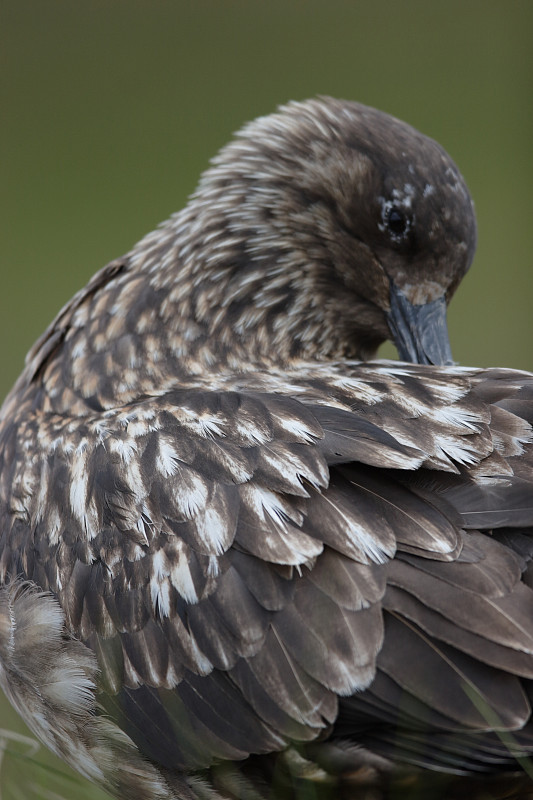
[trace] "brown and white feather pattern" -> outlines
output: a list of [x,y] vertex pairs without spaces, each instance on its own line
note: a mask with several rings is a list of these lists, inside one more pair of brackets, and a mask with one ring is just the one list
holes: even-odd
[[[494,441],[491,424],[493,407],[475,396],[481,378],[477,370],[424,368],[382,362],[363,365],[299,365],[283,375],[253,373],[232,379],[219,375],[210,391],[201,382],[76,420],[50,414],[24,420],[4,432],[2,489],[10,503],[10,530],[3,526],[2,573],[5,579],[22,574],[59,599],[68,631],[95,651],[107,693],[101,702],[113,720],[140,693],[158,714],[148,720],[148,710],[122,724],[144,754],[172,768],[190,770],[209,766],[214,758],[243,759],[248,753],[281,750],[292,740],[310,741],[336,721],[338,698],[366,688],[387,663],[394,636],[383,639],[383,609],[434,636],[437,626],[426,621],[429,613],[449,621],[441,635],[446,644],[483,660],[527,678],[533,676],[532,646],[524,624],[533,595],[520,581],[519,557],[495,542],[489,550],[495,564],[511,571],[494,598],[492,581],[465,588],[443,562],[461,563],[470,584],[486,557],[486,539],[464,539],[461,496],[470,487],[482,497],[491,479],[494,451],[507,463],[506,475],[492,480],[513,484],[512,460],[524,461],[531,430],[510,412],[495,415],[499,426],[508,418],[507,434]],[[510,729],[526,721],[530,708],[516,677],[517,710],[505,694],[501,724]],[[524,389],[523,375],[502,376],[509,397]],[[239,710],[240,729],[225,722],[230,707]],[[459,722],[480,728],[465,712],[463,697]],[[508,511],[533,519],[532,506]],[[446,471],[440,490],[426,488]],[[190,721],[175,728],[186,707]],[[476,629],[478,603],[483,630]],[[195,746],[198,725],[204,732]],[[387,627],[399,624],[387,615]],[[477,468],[469,479],[464,468]],[[435,586],[445,587],[441,600]]]
[[[353,773],[362,764],[380,771],[398,761],[461,773],[515,768],[514,755],[533,752],[531,705],[533,670],[533,537],[533,376],[523,372],[361,361],[383,337],[383,246],[356,239],[360,262],[349,262],[345,182],[371,183],[370,138],[355,159],[352,126],[392,125],[408,150],[412,129],[363,107],[321,99],[257,122],[216,160],[186,209],[102,271],[64,308],[30,353],[25,370],[4,405],[0,419],[0,684],[37,735],[65,759],[120,798],[263,797],[278,754],[290,774]],[[431,259],[443,258],[443,285],[450,293],[459,279],[445,260],[456,239],[456,254],[472,250],[471,206],[455,168],[440,148],[417,134],[414,152],[426,147],[427,160],[453,178],[443,203],[457,202],[444,246],[437,221],[430,237]],[[494,730],[515,732],[516,751],[503,745]],[[306,170],[299,183],[285,187],[288,168]],[[395,276],[406,268],[392,248]],[[321,178],[326,184],[327,203],[316,196]],[[337,207],[331,198],[338,182],[344,186]],[[429,753],[423,736],[429,726],[434,747]],[[332,144],[340,149],[336,162],[329,157]]]

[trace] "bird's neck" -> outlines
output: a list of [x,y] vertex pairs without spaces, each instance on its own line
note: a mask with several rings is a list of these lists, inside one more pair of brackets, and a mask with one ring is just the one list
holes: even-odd
[[144,308],[139,318],[134,318],[135,329],[140,340],[148,333],[166,341],[167,356],[183,369],[190,371],[228,367],[232,372],[272,364],[284,365],[297,359],[318,360],[342,358],[369,358],[384,337],[368,339],[363,332],[376,327],[367,323],[368,304],[347,290],[340,277],[335,277],[330,243],[321,241],[316,231],[321,220],[315,220],[306,228],[301,225],[299,247],[294,247],[293,236],[271,220],[257,221],[252,208],[248,215],[251,224],[247,228],[242,213],[237,220],[217,209],[224,199],[218,196],[197,198],[186,208],[137,245],[129,256],[132,276],[138,273],[144,277]]
[[[59,344],[36,365],[45,408],[56,411],[108,408],[133,402],[139,398],[207,377],[286,367],[299,362],[371,357],[380,340],[367,341],[360,331],[373,328],[364,318],[370,309],[339,282],[332,281],[330,257],[314,236],[312,249],[306,241],[297,249],[285,246],[283,237],[275,236],[271,229],[249,230],[227,218],[221,221],[214,200],[211,204],[195,202],[143,239],[121,262],[121,269],[97,276],[60,316],[44,338],[45,345],[59,335]],[[33,381],[29,367],[24,380]]]

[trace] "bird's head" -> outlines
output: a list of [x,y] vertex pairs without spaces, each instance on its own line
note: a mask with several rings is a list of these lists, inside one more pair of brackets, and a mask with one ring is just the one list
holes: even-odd
[[245,126],[212,162],[185,208],[139,242],[126,256],[107,266],[64,309],[30,353],[23,383],[39,375],[54,409],[70,408],[80,399],[81,407],[110,407],[173,384],[177,376],[256,370],[307,360],[370,359],[384,340],[393,339],[403,360],[437,364],[452,363],[445,318],[446,306],[471,262],[476,244],[475,214],[467,188],[453,161],[437,143],[388,115],[353,102],[322,98],[289,104]]
[[[476,225],[472,201],[458,169],[441,146],[408,125],[384,113],[355,103],[325,97],[290,104],[245,126],[211,163],[186,211],[195,231],[194,264],[198,316],[215,320],[210,335],[230,338],[219,325],[231,326],[231,335],[248,336],[258,347],[285,356],[368,358],[386,338],[392,338],[404,360],[438,364],[452,363],[445,318],[447,304],[472,261],[476,242]],[[192,250],[188,239],[184,250]]]

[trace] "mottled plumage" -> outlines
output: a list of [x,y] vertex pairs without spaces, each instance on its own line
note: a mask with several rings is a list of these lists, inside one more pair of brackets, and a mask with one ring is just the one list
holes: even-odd
[[[24,370],[0,415],[0,685],[36,734],[57,753],[120,799],[267,797],[271,785],[286,798],[301,780],[352,787],[413,778],[418,767],[462,777],[471,788],[472,775],[521,774],[516,758],[533,752],[531,709],[533,669],[533,455],[533,375],[510,370],[464,368],[452,365],[445,325],[445,307],[473,258],[476,234],[473,206],[460,173],[442,148],[402,122],[355,103],[324,98],[290,105],[245,127],[215,159],[186,208],[97,275],[63,310],[30,352]],[[394,339],[402,357],[420,364],[368,360],[387,336]]]

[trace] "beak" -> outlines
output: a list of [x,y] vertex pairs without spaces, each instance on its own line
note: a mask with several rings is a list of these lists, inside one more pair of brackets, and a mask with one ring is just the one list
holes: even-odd
[[444,295],[429,303],[421,305],[413,305],[402,291],[391,281],[390,286],[390,310],[387,314],[387,320],[393,341],[397,348],[401,360],[422,364],[447,365],[454,365],[452,357],[447,328],[446,317],[446,303]]

